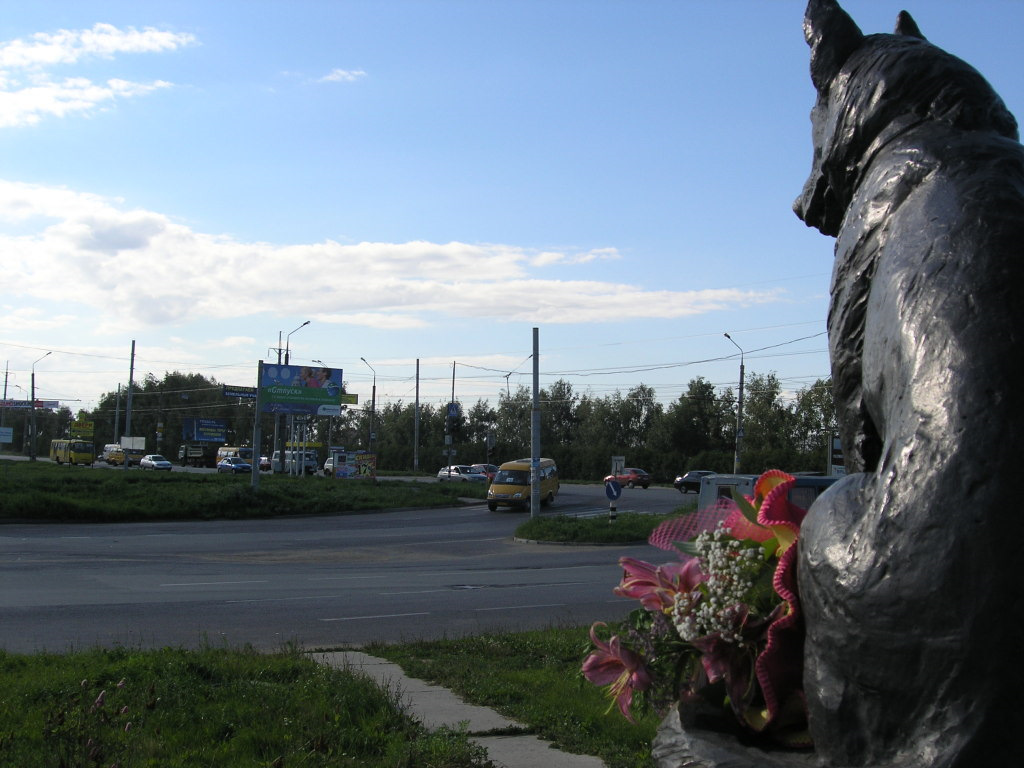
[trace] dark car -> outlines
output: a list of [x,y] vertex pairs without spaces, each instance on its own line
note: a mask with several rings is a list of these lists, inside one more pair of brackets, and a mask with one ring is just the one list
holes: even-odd
[[615,479],[621,485],[627,488],[633,488],[637,486],[647,489],[651,483],[652,479],[649,473],[642,469],[636,468],[624,468],[621,474],[608,475],[604,479],[605,483]]
[[493,481],[495,475],[498,470],[498,466],[484,463],[485,464],[473,464],[472,468],[487,476],[489,481]]
[[223,458],[216,466],[218,473],[233,473],[237,474],[244,473],[250,473],[252,470],[252,465],[247,462],[243,459],[236,456]]
[[682,493],[686,493],[689,491],[700,492],[701,482],[702,478],[709,475],[716,474],[715,472],[706,470],[692,470],[680,476],[677,476],[674,482],[674,487]]

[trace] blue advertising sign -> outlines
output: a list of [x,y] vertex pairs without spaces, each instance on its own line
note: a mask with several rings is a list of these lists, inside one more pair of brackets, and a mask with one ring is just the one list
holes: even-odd
[[207,442],[226,443],[227,428],[226,421],[221,419],[193,418],[185,418],[182,423],[182,439],[188,442]]
[[224,397],[230,397],[256,399],[257,395],[257,388],[251,387],[228,385],[224,384],[222,387],[222,393]]
[[341,414],[342,386],[342,369],[319,367],[265,364],[262,368],[262,376],[259,383],[260,391],[261,410],[265,413],[300,414],[319,416],[335,416]]

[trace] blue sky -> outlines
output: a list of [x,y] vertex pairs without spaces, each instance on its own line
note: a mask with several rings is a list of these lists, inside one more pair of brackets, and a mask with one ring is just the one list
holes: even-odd
[[[800,0],[646,1],[527,0],[55,2],[28,3],[4,2],[0,44],[0,361],[8,371],[8,397],[26,399],[35,360],[38,397],[86,408],[127,380],[131,342],[136,341],[135,376],[194,370],[233,385],[254,385],[258,359],[275,360],[279,337],[288,338],[292,362],[319,360],[343,370],[348,389],[368,401],[375,369],[378,400],[414,400],[416,359],[420,360],[422,402],[447,402],[455,363],[457,399],[468,405],[531,381],[532,328],[539,328],[541,385],[564,377],[579,392],[601,396],[647,383],[664,403],[677,399],[690,379],[702,375],[721,387],[736,386],[739,355],[725,331],[745,350],[747,374],[775,372],[791,392],[829,375],[825,322],[833,242],[800,222],[790,210],[811,164],[809,112],[813,102]],[[905,6],[931,41],[974,64],[1024,120],[1023,2],[848,0],[844,5],[865,32],[888,32]]]

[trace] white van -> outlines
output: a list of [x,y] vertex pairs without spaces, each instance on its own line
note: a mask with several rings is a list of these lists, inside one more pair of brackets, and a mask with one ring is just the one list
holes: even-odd
[[280,463],[280,451],[275,450],[272,456],[271,465],[275,473],[303,472],[307,474],[316,474],[320,468],[317,454],[315,450],[298,451],[286,450],[284,467]]
[[105,444],[100,455],[100,460],[110,464],[109,459],[112,453],[116,453],[121,451],[121,446],[117,443],[112,444]]

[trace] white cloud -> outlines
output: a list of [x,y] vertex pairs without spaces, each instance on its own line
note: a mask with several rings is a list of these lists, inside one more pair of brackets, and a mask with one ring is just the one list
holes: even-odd
[[328,74],[320,78],[318,82],[353,82],[366,76],[366,72],[362,70],[347,70],[335,68]]
[[83,77],[54,78],[48,70],[59,66],[75,64],[88,57],[109,59],[120,53],[154,53],[173,50],[196,43],[194,36],[147,28],[140,30],[130,27],[122,30],[107,24],[96,24],[92,29],[35,34],[26,40],[21,39],[0,43],[0,128],[36,124],[45,117],[63,117],[77,113],[88,114],[118,99],[142,96],[171,85],[163,79],[143,84],[115,77],[99,83]]
[[72,64],[90,56],[110,58],[119,53],[155,53],[175,50],[196,43],[196,38],[192,34],[167,32],[150,27],[138,30],[133,27],[119,29],[109,24],[97,23],[91,29],[79,30],[61,30],[55,33],[38,33],[26,39],[18,39],[0,43],[0,70],[47,68],[62,64]]
[[[396,329],[423,327],[439,317],[549,323],[591,323],[646,318],[674,318],[782,300],[783,290],[715,290],[677,291],[587,280],[542,280],[530,275],[536,263],[584,264],[593,258],[619,258],[614,248],[582,253],[533,250],[504,244],[432,243],[428,242],[340,244],[332,241],[280,246],[199,233],[160,214],[142,210],[126,210],[119,201],[42,186],[0,181],[0,219],[17,223],[18,235],[0,235],[0,247],[6,259],[5,294],[19,298],[85,304],[108,316],[112,333],[127,325],[166,326],[199,319],[236,319],[262,312],[300,313],[325,322]],[[116,320],[106,311],[117,306]]]
[[215,338],[206,345],[214,348],[248,348],[255,344],[256,340],[250,336],[229,336],[231,337]]
[[425,327],[427,323],[421,318],[413,315],[395,312],[391,314],[367,312],[344,314],[321,313],[312,317],[319,322],[370,327],[392,330],[401,330]]
[[615,249],[609,248],[600,248],[578,253],[568,253],[556,251],[546,251],[538,254],[531,258],[531,263],[535,266],[546,266],[554,264],[584,264],[599,260],[614,260],[622,257]]

